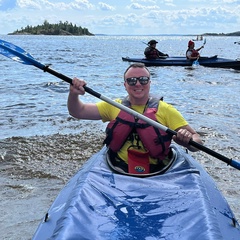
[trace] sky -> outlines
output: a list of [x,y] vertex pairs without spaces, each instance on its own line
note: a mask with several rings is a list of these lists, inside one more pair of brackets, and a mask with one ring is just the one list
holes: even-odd
[[192,34],[196,35],[204,33],[228,33],[240,31],[240,0],[64,0],[0,0],[0,34],[7,34],[25,27],[28,25],[33,26],[42,25],[46,19],[49,23],[69,22],[88,29],[92,34],[125,35],[142,35],[175,34]]

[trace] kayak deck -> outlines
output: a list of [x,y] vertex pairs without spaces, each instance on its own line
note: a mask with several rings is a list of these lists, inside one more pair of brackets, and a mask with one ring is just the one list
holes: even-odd
[[61,192],[49,210],[48,216],[44,218],[36,232],[33,239],[102,239],[106,240],[119,239],[196,239],[203,240],[240,239],[240,229],[229,206],[211,178],[193,158],[178,147],[174,147],[178,155],[177,160],[165,174],[143,178],[134,177],[113,173],[105,162],[106,147],[93,156],[70,181]]

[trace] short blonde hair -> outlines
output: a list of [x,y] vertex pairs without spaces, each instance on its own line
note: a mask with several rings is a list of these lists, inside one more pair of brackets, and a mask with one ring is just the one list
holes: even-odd
[[125,80],[125,76],[129,69],[132,68],[145,68],[148,72],[150,77],[150,72],[149,71],[145,65],[144,63],[134,63],[132,64],[125,70],[124,74],[124,78]]

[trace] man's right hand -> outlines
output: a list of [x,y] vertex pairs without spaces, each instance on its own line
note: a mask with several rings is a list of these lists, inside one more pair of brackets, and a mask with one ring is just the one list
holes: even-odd
[[79,79],[75,77],[74,79],[73,77],[72,84],[71,86],[70,84],[70,93],[76,94],[79,95],[84,95],[85,93],[84,85],[85,86],[86,86],[86,82],[83,80]]

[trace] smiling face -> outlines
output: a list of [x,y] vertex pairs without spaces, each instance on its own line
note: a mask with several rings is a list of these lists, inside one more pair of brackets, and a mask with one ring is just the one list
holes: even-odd
[[144,65],[134,65],[131,67],[125,72],[124,77],[124,84],[125,88],[129,95],[129,99],[132,105],[145,105],[148,100],[149,96],[150,86],[150,80],[149,81],[146,85],[142,85],[139,81],[139,79],[136,84],[137,85],[130,86],[126,81],[127,78],[137,77],[135,78],[144,77],[148,77],[150,78],[150,74],[148,70],[146,69]]

